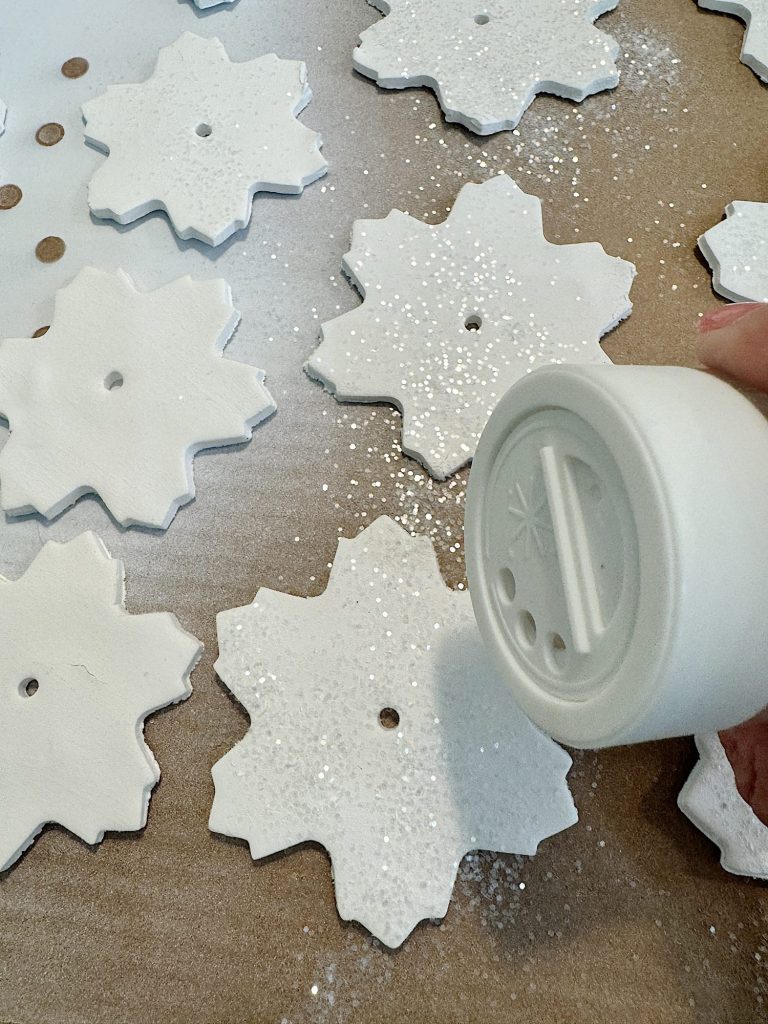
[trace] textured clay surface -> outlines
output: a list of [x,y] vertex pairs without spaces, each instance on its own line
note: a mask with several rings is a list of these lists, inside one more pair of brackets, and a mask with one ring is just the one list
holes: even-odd
[[678,801],[680,809],[721,849],[721,864],[728,872],[760,878],[768,878],[768,829],[738,792],[733,769],[727,757],[719,736],[714,733],[696,736],[696,742],[700,759],[680,793]]
[[110,86],[104,94],[83,104],[87,139],[109,154],[91,180],[88,192],[89,205],[96,217],[111,218],[125,225],[154,210],[165,210],[181,239],[196,238],[215,246],[249,223],[254,193],[260,190],[296,194],[325,173],[327,166],[320,153],[320,137],[295,119],[311,100],[304,64],[268,54],[251,61],[232,63],[218,38],[204,39],[186,31],[175,43],[161,50],[153,76],[142,84]]
[[578,819],[565,779],[572,759],[527,720],[487,659],[474,620],[468,592],[453,592],[443,584],[430,540],[412,536],[384,515],[352,541],[341,540],[326,592],[308,600],[262,589],[251,605],[218,614],[219,675],[252,717],[250,733],[212,769],[216,792],[209,825],[213,830],[248,840],[253,858],[262,858],[310,839],[321,843],[331,855],[339,916],[360,921],[387,946],[399,946],[421,919],[445,916],[460,860],[475,848],[533,856],[541,840],[572,825]]
[[545,92],[580,102],[588,95],[617,86],[619,75],[615,60],[619,52],[618,42],[593,26],[595,19],[616,7],[618,0],[497,0],[489,5],[469,0],[368,0],[387,17],[365,31],[354,54],[354,68],[387,89],[426,85],[434,90],[448,121],[458,122],[482,136],[515,127],[538,92]]
[[58,822],[89,844],[100,843],[106,830],[139,830],[146,823],[149,795],[161,772],[143,737],[144,720],[149,713],[190,696],[189,674],[200,656],[202,645],[182,629],[172,614],[129,615],[124,608],[123,563],[111,558],[97,535],[85,532],[66,544],[48,543],[20,579],[14,582],[0,577],[0,713],[4,737],[0,749],[0,871],[8,868],[31,843],[47,822]]
[[87,493],[96,492],[119,523],[166,529],[180,506],[195,496],[191,461],[198,450],[249,440],[253,426],[275,410],[260,370],[222,357],[222,352],[239,319],[228,285],[220,279],[196,282],[184,277],[152,292],[139,292],[127,274],[86,268],[57,297],[53,321],[43,340],[9,339],[0,343],[0,412],[8,419],[12,435],[0,453],[0,498],[3,508],[14,516],[34,510],[51,519]]
[[699,247],[713,271],[713,286],[718,293],[734,301],[749,301],[768,302],[768,203],[734,201],[726,207],[726,219],[704,233],[699,240]]
[[544,237],[540,199],[524,192],[506,175],[499,175],[480,185],[468,184],[461,191],[446,222],[432,227],[396,210],[380,221],[356,221],[350,251],[344,258],[344,270],[365,300],[361,306],[322,326],[323,341],[307,363],[307,373],[323,382],[339,401],[390,401],[403,411],[402,449],[420,460],[436,479],[445,479],[472,459],[480,434],[498,401],[513,383],[538,366],[561,362],[608,362],[598,340],[631,313],[629,292],[635,271],[631,263],[607,255],[600,244],[553,245]]

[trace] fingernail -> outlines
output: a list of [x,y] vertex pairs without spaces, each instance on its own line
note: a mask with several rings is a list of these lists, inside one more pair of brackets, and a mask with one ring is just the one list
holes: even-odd
[[698,321],[698,331],[704,334],[719,330],[732,325],[749,313],[760,307],[764,304],[757,302],[741,302],[731,304],[705,313]]

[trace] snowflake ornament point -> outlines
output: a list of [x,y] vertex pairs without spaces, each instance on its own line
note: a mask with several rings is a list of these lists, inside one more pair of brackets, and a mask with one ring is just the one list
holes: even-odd
[[678,807],[721,851],[721,865],[727,872],[768,880],[768,829],[738,792],[734,773],[718,733],[696,735],[695,740],[700,758],[679,794]]
[[261,858],[309,840],[320,842],[331,856],[339,916],[359,921],[387,946],[398,947],[421,919],[445,916],[461,857],[475,848],[533,855],[540,841],[575,823],[577,816],[565,779],[571,763],[568,754],[531,725],[489,664],[476,627],[468,593],[452,591],[443,583],[430,539],[412,536],[383,516],[352,540],[340,541],[326,591],[316,598],[300,598],[261,589],[252,605],[220,613],[217,620],[220,653],[215,670],[248,712],[252,723],[244,739],[212,767],[215,793],[209,824],[213,830],[248,841],[253,858]]
[[745,23],[746,29],[740,59],[747,66],[760,78],[768,84],[768,0],[696,0],[702,9],[733,15]]
[[185,276],[149,292],[140,292],[126,273],[84,268],[67,287],[57,291],[51,328],[42,339],[9,339],[0,343],[0,412],[9,420],[10,436],[0,455],[0,503],[10,516],[36,511],[46,518],[55,517],[85,494],[97,493],[115,520],[124,526],[141,525],[165,530],[180,507],[194,497],[193,457],[199,450],[249,440],[253,427],[276,408],[263,383],[263,371],[222,357],[222,352],[239,318],[224,280],[195,281]]
[[551,244],[543,234],[541,200],[522,191],[513,180],[503,174],[463,186],[446,221],[431,226],[397,210],[381,220],[355,222],[351,249],[344,258],[343,269],[365,301],[360,306],[323,325],[321,342],[304,368],[340,401],[360,402],[383,401],[396,405],[403,414],[402,448],[420,461],[435,478],[444,479],[472,460],[477,441],[495,405],[512,384],[539,365],[561,362],[608,362],[599,339],[632,312],[629,292],[635,272],[634,265],[606,254],[599,243]]
[[84,533],[65,543],[47,542],[22,577],[12,582],[0,576],[0,633],[5,638],[0,653],[0,704],[6,729],[0,775],[0,871],[14,863],[49,821],[59,823],[90,844],[100,842],[106,830],[137,830],[145,825],[150,794],[160,775],[158,766],[143,738],[143,722],[150,713],[187,698],[191,692],[189,678],[203,648],[169,613],[130,615],[125,608],[123,563],[110,557],[101,540],[93,533]]
[[768,203],[740,201],[733,201],[725,209],[726,218],[704,233],[698,240],[699,248],[712,270],[714,291],[735,302],[747,301],[768,302]]
[[386,17],[363,32],[353,58],[355,69],[386,88],[430,87],[436,94],[448,122],[458,122],[477,134],[486,135],[515,128],[536,95],[542,91],[579,102],[595,92],[616,87],[620,75],[614,61],[621,51],[617,42],[594,26],[595,19],[615,8],[619,0],[597,0],[589,5],[580,0],[528,0],[524,5],[512,0],[498,0],[491,9],[465,0],[448,0],[437,7],[429,0],[368,0]]
[[328,170],[320,151],[321,137],[296,119],[311,98],[304,62],[281,59],[271,53],[243,63],[231,63],[221,40],[186,32],[174,43],[160,51],[153,76],[139,85],[115,85],[83,105],[87,139],[109,154],[89,183],[89,204],[94,215],[126,224],[158,209],[166,212],[178,236],[217,246],[248,224],[256,191],[297,194]]

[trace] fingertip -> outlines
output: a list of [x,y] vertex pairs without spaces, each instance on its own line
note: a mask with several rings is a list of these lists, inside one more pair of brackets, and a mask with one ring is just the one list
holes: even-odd
[[704,313],[698,320],[697,327],[700,334],[705,334],[716,331],[724,327],[729,326],[737,322],[749,313],[762,307],[762,303],[752,302],[739,302],[725,305]]
[[724,372],[753,387],[768,391],[768,304],[758,303],[731,304],[706,316],[705,323],[699,327],[698,355],[703,364],[717,370]]

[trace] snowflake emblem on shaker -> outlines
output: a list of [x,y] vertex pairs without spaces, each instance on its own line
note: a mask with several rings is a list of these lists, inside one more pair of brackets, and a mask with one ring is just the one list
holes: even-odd
[[740,58],[743,63],[750,68],[764,81],[768,82],[768,0],[698,0],[698,5],[704,9],[733,15],[745,22],[747,26]]
[[523,192],[507,175],[498,175],[481,184],[464,185],[447,220],[433,227],[395,209],[385,219],[354,223],[351,251],[344,257],[344,270],[365,300],[361,306],[323,325],[321,341],[305,368],[341,401],[387,401],[403,412],[402,450],[420,460],[437,480],[446,478],[471,460],[486,422],[508,387],[538,366],[557,362],[609,362],[598,341],[632,311],[628,293],[636,270],[632,264],[608,255],[598,243],[552,244],[544,238],[540,199]]
[[747,301],[768,302],[768,203],[736,201],[725,207],[726,219],[705,232],[698,240],[699,248],[713,271],[713,287],[719,294],[734,301]]
[[106,830],[137,830],[145,826],[150,793],[160,776],[158,765],[143,738],[143,721],[152,712],[190,696],[189,676],[203,646],[182,628],[172,613],[130,614],[125,610],[123,563],[111,557],[95,533],[85,533],[66,543],[47,542],[26,572],[15,582],[0,577],[0,717],[4,729],[0,760],[0,870],[6,870],[30,845],[47,822],[59,823],[88,843],[100,843]]
[[468,0],[368,0],[387,17],[362,33],[354,57],[354,68],[387,89],[426,85],[433,89],[448,121],[460,123],[475,133],[484,135],[515,128],[538,92],[545,92],[576,101],[617,85],[620,76],[615,62],[620,50],[617,41],[594,27],[594,20],[616,7],[619,0],[499,0],[489,5]]
[[421,919],[445,916],[461,857],[475,848],[533,856],[540,841],[573,824],[578,818],[565,780],[571,761],[566,753],[528,721],[489,662],[474,620],[469,594],[444,586],[430,539],[410,536],[388,517],[381,517],[352,541],[341,539],[326,592],[308,600],[262,589],[251,605],[218,614],[219,676],[250,714],[251,726],[244,739],[213,767],[215,794],[209,825],[213,831],[248,840],[253,858],[261,858],[309,840],[320,842],[331,855],[339,916],[359,921],[387,946],[398,947]]
[[0,505],[13,516],[34,511],[52,519],[86,493],[97,493],[118,523],[166,529],[179,507],[194,497],[193,455],[201,449],[249,440],[253,426],[274,411],[275,406],[265,387],[261,370],[222,357],[222,352],[239,319],[228,285],[221,279],[196,282],[186,276],[148,293],[138,291],[126,273],[84,268],[69,285],[57,292],[51,329],[40,339],[19,338],[0,341],[0,413],[9,421],[10,437],[0,453]]
[[721,866],[730,873],[768,879],[768,829],[739,793],[734,773],[718,733],[696,735],[695,740],[700,759],[679,794],[678,805],[683,812],[721,851]]
[[304,64],[268,54],[248,62],[232,63],[218,38],[205,39],[188,32],[160,51],[153,76],[142,84],[111,85],[104,94],[83,104],[87,139],[110,154],[89,183],[89,205],[95,216],[127,224],[155,210],[164,210],[181,239],[194,238],[216,246],[250,221],[253,196],[258,190],[295,194],[325,173],[328,166],[320,154],[321,137],[298,122],[297,116],[311,100]]
[[511,554],[529,558],[536,552],[542,557],[551,549],[554,539],[554,530],[549,512],[548,497],[542,480],[539,487],[533,482],[526,490],[517,480],[508,493],[510,501],[507,510],[514,523],[511,537],[512,543]]

